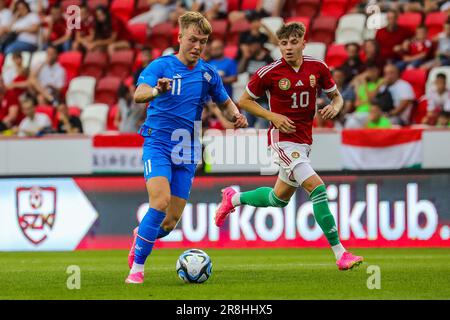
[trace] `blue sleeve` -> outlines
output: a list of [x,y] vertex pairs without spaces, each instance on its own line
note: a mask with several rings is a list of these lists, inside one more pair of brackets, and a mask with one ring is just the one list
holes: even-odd
[[158,79],[162,78],[163,76],[164,67],[162,62],[158,59],[152,61],[141,73],[137,81],[136,86],[138,86],[143,83],[144,83],[152,87],[156,86]]
[[229,97],[227,92],[223,85],[222,79],[215,69],[213,71],[213,76],[210,82],[210,85],[209,94],[214,102],[218,104],[223,104]]
[[237,63],[234,59],[230,59],[230,61],[228,69],[229,76],[236,76],[237,74]]

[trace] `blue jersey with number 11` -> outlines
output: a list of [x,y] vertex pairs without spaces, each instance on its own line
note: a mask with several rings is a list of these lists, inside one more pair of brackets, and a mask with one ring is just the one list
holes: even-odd
[[174,55],[168,55],[156,59],[147,66],[142,72],[138,80],[137,85],[144,83],[153,87],[157,85],[157,80],[164,77],[172,80],[171,84],[172,88],[167,92],[160,95],[150,102],[147,111],[147,118],[140,130],[141,135],[147,136],[150,131],[164,135],[170,134],[177,129],[185,129],[192,133],[194,129],[194,122],[201,120],[202,111],[206,102],[211,98],[216,103],[221,104],[225,102],[229,97],[223,85],[222,81],[215,68],[200,59],[196,65],[190,69],[184,64]]

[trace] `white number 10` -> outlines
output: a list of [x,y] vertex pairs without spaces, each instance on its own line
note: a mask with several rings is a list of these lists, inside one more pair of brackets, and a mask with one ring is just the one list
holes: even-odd
[[292,108],[298,108],[300,104],[300,107],[304,108],[308,106],[309,104],[309,92],[307,91],[303,91],[305,92],[301,92],[299,96],[299,105],[297,103],[297,93],[293,93],[291,97],[293,101],[291,107]]

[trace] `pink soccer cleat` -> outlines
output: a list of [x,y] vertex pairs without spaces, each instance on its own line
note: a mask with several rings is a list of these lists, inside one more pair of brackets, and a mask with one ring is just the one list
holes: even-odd
[[223,224],[225,220],[230,213],[235,211],[235,207],[233,206],[232,201],[231,202],[233,195],[237,193],[236,192],[233,188],[229,187],[222,189],[222,201],[220,205],[217,209],[216,211],[215,220],[216,226],[221,227]]
[[344,252],[340,259],[336,262],[337,265],[339,270],[349,270],[360,265],[363,261],[363,257],[360,256],[356,256],[349,252]]
[[126,280],[125,279],[125,283],[130,284],[142,284],[144,281],[144,273],[142,272],[138,272],[130,274],[129,274]]
[[135,253],[135,247],[137,235],[138,229],[138,227],[136,227],[133,231],[133,242],[130,250],[128,256],[128,264],[130,269],[131,269],[134,261]]

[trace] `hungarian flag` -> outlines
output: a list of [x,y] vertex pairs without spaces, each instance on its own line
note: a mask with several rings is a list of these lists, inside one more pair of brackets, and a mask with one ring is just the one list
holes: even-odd
[[343,130],[342,135],[342,157],[344,169],[357,170],[386,169],[415,168],[420,168],[422,163],[423,156],[422,139],[422,129],[359,129],[357,130]]

